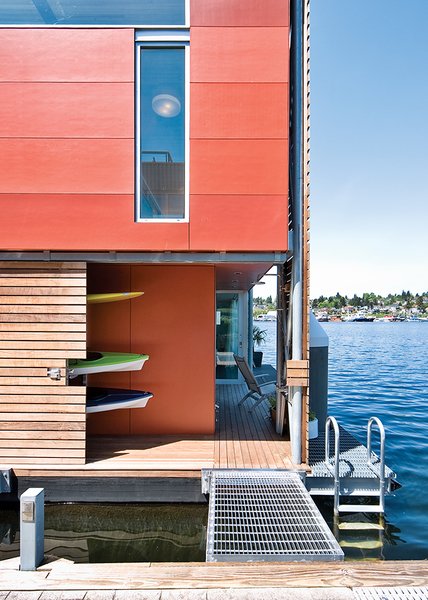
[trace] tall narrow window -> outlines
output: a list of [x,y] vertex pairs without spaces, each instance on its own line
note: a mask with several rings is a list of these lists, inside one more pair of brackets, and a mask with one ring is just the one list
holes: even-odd
[[186,80],[185,76],[186,50],[184,45],[157,44],[153,45],[140,45],[139,50],[139,133],[137,192],[137,220],[183,220],[187,218],[186,209],[186,155],[187,151],[186,132]]

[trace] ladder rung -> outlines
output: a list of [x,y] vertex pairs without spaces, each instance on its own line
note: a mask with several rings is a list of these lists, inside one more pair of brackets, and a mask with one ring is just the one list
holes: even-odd
[[338,525],[339,530],[350,531],[354,531],[373,530],[380,531],[385,530],[383,526],[378,524],[366,522],[343,522]]
[[339,504],[338,508],[339,512],[350,512],[373,513],[383,513],[384,511],[380,505],[373,505],[351,504]]
[[364,540],[358,541],[340,540],[339,545],[344,548],[356,548],[369,550],[373,549],[382,548],[383,546],[383,542],[379,540]]

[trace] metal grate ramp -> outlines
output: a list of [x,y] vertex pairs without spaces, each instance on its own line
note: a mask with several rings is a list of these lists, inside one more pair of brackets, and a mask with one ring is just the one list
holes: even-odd
[[209,506],[206,561],[210,562],[221,561],[299,561],[318,560],[326,561],[343,560],[344,554],[303,484],[298,473],[289,471],[257,470],[214,470],[209,473]]
[[389,588],[354,588],[354,594],[357,600],[426,600],[428,597],[428,587],[391,587]]

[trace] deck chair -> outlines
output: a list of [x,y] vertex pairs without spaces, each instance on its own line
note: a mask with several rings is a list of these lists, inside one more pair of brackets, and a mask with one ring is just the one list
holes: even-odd
[[255,376],[251,370],[246,359],[243,357],[233,354],[236,365],[244,378],[249,391],[238,403],[240,407],[247,399],[251,398],[257,402],[248,410],[251,412],[265,399],[276,392],[276,381],[258,382],[257,379],[264,376]]

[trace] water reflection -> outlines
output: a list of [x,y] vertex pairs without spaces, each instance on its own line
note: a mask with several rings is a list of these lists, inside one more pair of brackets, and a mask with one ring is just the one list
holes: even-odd
[[[68,505],[47,505],[45,511],[45,554],[68,559],[78,563],[115,562],[184,562],[205,560],[207,509],[206,505],[115,505],[72,504]],[[0,558],[4,559],[19,555],[19,513],[17,508],[1,512],[0,533],[3,537],[0,547]]]

